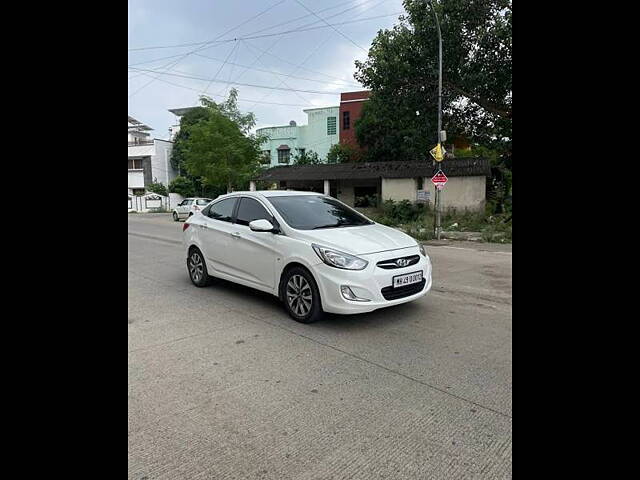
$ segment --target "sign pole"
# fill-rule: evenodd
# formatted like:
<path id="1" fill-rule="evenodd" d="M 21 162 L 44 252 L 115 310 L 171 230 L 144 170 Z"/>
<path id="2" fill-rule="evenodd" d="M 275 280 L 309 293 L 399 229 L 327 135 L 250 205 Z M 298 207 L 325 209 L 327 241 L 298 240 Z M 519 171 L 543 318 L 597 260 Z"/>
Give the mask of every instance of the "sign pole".
<path id="1" fill-rule="evenodd" d="M 436 163 L 441 165 L 442 159 L 441 141 L 444 141 L 441 137 L 442 125 L 442 38 L 439 20 L 432 0 L 430 0 L 430 5 L 434 15 L 436 23 L 439 41 L 439 70 L 438 93 L 438 116 L 437 139 L 437 149 L 439 158 L 436 158 Z M 435 201 L 435 233 L 436 239 L 440 240 L 441 234 L 441 194 L 440 189 L 436 184 Z M 439 165 L 439 172 L 441 167 Z"/>

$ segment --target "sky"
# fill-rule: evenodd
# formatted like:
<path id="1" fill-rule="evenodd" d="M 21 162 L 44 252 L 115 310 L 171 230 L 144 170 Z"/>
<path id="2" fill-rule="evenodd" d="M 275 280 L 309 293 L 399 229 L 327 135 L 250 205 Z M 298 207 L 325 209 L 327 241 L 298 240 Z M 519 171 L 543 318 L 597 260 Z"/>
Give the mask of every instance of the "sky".
<path id="1" fill-rule="evenodd" d="M 366 60 L 368 48 L 379 30 L 393 27 L 404 10 L 400 0 L 128 0 L 128 114 L 153 128 L 154 138 L 168 139 L 170 126 L 177 123 L 176 118 L 168 109 L 198 105 L 198 97 L 205 92 L 216 101 L 222 101 L 231 86 L 238 90 L 240 110 L 254 112 L 257 119 L 256 128 L 287 124 L 294 119 L 299 125 L 308 123 L 303 109 L 339 105 L 340 92 L 362 90 L 362 86 L 353 77 L 355 70 L 354 60 Z"/>

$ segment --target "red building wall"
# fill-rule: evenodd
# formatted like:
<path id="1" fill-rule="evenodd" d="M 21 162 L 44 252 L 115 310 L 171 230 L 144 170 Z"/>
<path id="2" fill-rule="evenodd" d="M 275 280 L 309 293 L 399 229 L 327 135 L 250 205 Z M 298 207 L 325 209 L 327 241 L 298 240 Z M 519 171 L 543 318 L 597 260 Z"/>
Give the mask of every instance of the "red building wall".
<path id="1" fill-rule="evenodd" d="M 360 117 L 364 103 L 370 95 L 370 91 L 358 91 L 356 92 L 347 92 L 341 93 L 341 100 L 339 110 L 339 140 L 340 144 L 349 144 L 358 150 L 361 150 L 358 145 L 355 135 L 354 123 Z M 344 121 L 344 112 L 349 112 L 349 123 L 348 128 L 345 128 Z"/>

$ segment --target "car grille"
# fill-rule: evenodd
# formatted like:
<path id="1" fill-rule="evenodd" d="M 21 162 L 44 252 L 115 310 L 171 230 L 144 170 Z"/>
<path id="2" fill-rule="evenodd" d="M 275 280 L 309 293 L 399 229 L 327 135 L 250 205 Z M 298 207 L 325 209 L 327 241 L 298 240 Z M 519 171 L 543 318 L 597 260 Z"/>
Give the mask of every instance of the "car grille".
<path id="1" fill-rule="evenodd" d="M 413 265 L 419 262 L 419 255 L 414 255 L 410 256 L 402 257 L 381 261 L 377 263 L 378 268 L 389 269 L 404 268 L 408 266 Z M 397 265 L 396 262 L 403 259 L 409 261 L 404 265 Z"/>
<path id="2" fill-rule="evenodd" d="M 386 300 L 393 300 L 402 298 L 416 294 L 422 291 L 426 283 L 426 279 L 423 279 L 421 282 L 401 287 L 394 288 L 391 286 L 385 287 L 381 289 L 381 293 Z"/>

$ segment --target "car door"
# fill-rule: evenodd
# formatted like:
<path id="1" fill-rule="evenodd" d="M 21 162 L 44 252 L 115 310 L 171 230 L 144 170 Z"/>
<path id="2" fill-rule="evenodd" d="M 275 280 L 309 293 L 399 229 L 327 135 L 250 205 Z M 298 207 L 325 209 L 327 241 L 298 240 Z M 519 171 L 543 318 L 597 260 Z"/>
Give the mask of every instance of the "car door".
<path id="1" fill-rule="evenodd" d="M 190 206 L 193 201 L 192 199 L 185 199 L 179 204 L 177 208 L 178 214 L 181 217 L 186 217 L 188 214 Z"/>
<path id="2" fill-rule="evenodd" d="M 249 222 L 259 219 L 265 219 L 275 223 L 274 218 L 264 205 L 256 199 L 248 197 L 240 197 L 231 236 L 232 240 L 228 255 L 232 274 L 238 278 L 264 289 L 273 289 L 275 285 L 275 272 L 276 260 L 281 243 L 278 235 L 270 232 L 253 232 L 249 227 Z"/>
<path id="3" fill-rule="evenodd" d="M 231 235 L 234 229 L 232 222 L 237 198 L 233 197 L 216 202 L 209 208 L 204 211 L 207 215 L 198 216 L 196 220 L 198 225 L 200 240 L 204 250 L 203 253 L 207 261 L 207 267 L 213 275 L 217 272 L 228 274 L 232 274 L 233 268 L 230 264 L 229 250 L 232 244 L 231 239 Z"/>

